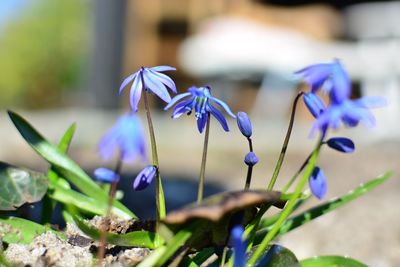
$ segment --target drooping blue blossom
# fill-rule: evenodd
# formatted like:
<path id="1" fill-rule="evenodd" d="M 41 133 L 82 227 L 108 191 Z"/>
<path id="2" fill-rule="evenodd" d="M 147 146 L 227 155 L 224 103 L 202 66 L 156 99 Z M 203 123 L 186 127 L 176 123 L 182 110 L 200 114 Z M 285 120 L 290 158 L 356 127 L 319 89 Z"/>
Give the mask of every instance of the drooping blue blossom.
<path id="1" fill-rule="evenodd" d="M 98 181 L 106 183 L 111 183 L 118 182 L 120 178 L 119 174 L 115 173 L 113 170 L 106 168 L 97 168 L 94 172 L 95 177 Z"/>
<path id="2" fill-rule="evenodd" d="M 373 115 L 369 110 L 369 108 L 380 107 L 385 105 L 385 99 L 378 97 L 368 97 L 355 100 L 345 100 L 340 103 L 332 103 L 323 113 L 319 115 L 312 128 L 311 133 L 315 132 L 315 130 L 320 129 L 323 133 L 329 128 L 333 128 L 335 129 L 339 127 L 342 122 L 346 127 L 353 127 L 357 126 L 360 122 L 364 123 L 368 128 L 372 128 L 375 124 L 375 119 Z"/>
<path id="3" fill-rule="evenodd" d="M 350 81 L 349 76 L 338 59 L 335 59 L 333 63 L 317 64 L 309 66 L 303 69 L 296 72 L 296 74 L 303 78 L 305 82 L 309 84 L 311 88 L 311 93 L 316 93 L 321 87 L 327 93 L 329 93 L 330 98 L 332 102 L 338 103 L 344 101 L 350 97 L 351 89 L 351 85 Z"/>
<path id="4" fill-rule="evenodd" d="M 168 103 L 172 100 L 168 92 L 167 88 L 169 88 L 172 92 L 177 93 L 176 87 L 174 81 L 170 77 L 160 72 L 169 71 L 173 71 L 177 69 L 169 66 L 158 66 L 149 68 L 142 67 L 136 72 L 132 74 L 125 78 L 121 85 L 119 91 L 119 95 L 127 85 L 132 82 L 130 93 L 130 104 L 133 111 L 138 112 L 138 104 L 140 100 L 142 92 L 143 87 L 148 91 L 152 92 L 165 102 Z"/>
<path id="5" fill-rule="evenodd" d="M 247 113 L 245 112 L 238 112 L 236 118 L 238 127 L 240 131 L 245 137 L 250 138 L 252 135 L 252 125 L 249 117 Z"/>
<path id="6" fill-rule="evenodd" d="M 251 166 L 253 166 L 257 164 L 259 160 L 255 153 L 253 152 L 248 152 L 245 157 L 244 161 L 246 165 Z"/>
<path id="7" fill-rule="evenodd" d="M 101 139 L 98 146 L 101 157 L 105 160 L 111 159 L 115 152 L 119 150 L 119 154 L 122 160 L 126 162 L 134 160 L 139 156 L 145 161 L 147 157 L 145 146 L 146 146 L 144 134 L 141 122 L 139 118 L 135 114 L 131 113 L 126 114 L 121 116 L 113 127 L 105 133 L 105 134 Z"/>
<path id="8" fill-rule="evenodd" d="M 236 225 L 231 231 L 231 241 L 234 251 L 234 262 L 233 266 L 236 267 L 244 267 L 246 263 L 246 249 L 247 245 L 245 241 L 243 241 L 243 237 L 244 229 L 241 225 Z"/>
<path id="9" fill-rule="evenodd" d="M 322 100 L 319 96 L 313 93 L 305 93 L 303 96 L 303 100 L 308 109 L 314 117 L 315 118 L 319 117 L 326 109 L 326 106 Z"/>
<path id="10" fill-rule="evenodd" d="M 310 177 L 309 178 L 309 186 L 313 195 L 317 197 L 318 199 L 322 199 L 326 193 L 327 191 L 327 185 L 325 176 L 323 172 L 319 167 L 315 167 Z"/>
<path id="11" fill-rule="evenodd" d="M 352 140 L 348 138 L 342 137 L 333 137 L 326 141 L 326 144 L 331 148 L 338 151 L 345 153 L 351 153 L 355 150 L 355 146 Z"/>
<path id="12" fill-rule="evenodd" d="M 178 118 L 185 113 L 189 115 L 194 109 L 198 128 L 199 132 L 202 133 L 208 119 L 209 114 L 212 114 L 219 122 L 225 131 L 229 131 L 229 127 L 225 118 L 221 111 L 214 107 L 214 104 L 216 104 L 224 109 L 231 117 L 236 118 L 236 117 L 231 110 L 227 104 L 219 99 L 212 96 L 210 92 L 210 88 L 207 86 L 203 87 L 189 87 L 188 92 L 180 94 L 174 97 L 171 101 L 164 109 L 166 110 L 170 108 L 176 104 L 173 111 L 172 118 L 174 119 Z"/>
<path id="13" fill-rule="evenodd" d="M 157 171 L 156 167 L 154 165 L 150 165 L 146 167 L 138 174 L 133 183 L 133 189 L 137 191 L 143 190 L 144 189 L 148 187 L 151 183 Z"/>

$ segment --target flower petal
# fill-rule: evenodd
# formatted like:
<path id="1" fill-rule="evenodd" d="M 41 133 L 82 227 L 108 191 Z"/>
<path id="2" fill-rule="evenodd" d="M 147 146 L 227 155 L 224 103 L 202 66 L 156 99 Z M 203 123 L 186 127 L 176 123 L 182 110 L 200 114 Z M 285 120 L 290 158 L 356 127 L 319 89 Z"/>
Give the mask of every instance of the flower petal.
<path id="1" fill-rule="evenodd" d="M 140 100 L 142 92 L 142 84 L 141 80 L 139 76 L 138 75 L 132 84 L 130 94 L 130 101 L 131 109 L 135 112 L 139 111 L 138 110 L 138 104 Z"/>
<path id="2" fill-rule="evenodd" d="M 176 68 L 166 65 L 161 65 L 163 66 L 157 66 L 149 68 L 148 69 L 159 72 L 168 71 L 176 71 Z"/>
<path id="3" fill-rule="evenodd" d="M 121 94 L 123 90 L 129 82 L 131 82 L 134 78 L 135 80 L 135 78 L 137 74 L 137 72 L 135 73 L 130 75 L 126 78 L 124 80 L 121 85 L 119 89 L 119 94 Z"/>
<path id="4" fill-rule="evenodd" d="M 143 76 L 146 89 L 150 90 L 152 92 L 162 99 L 164 102 L 168 103 L 172 100 L 164 84 L 159 81 L 156 76 L 155 76 L 150 72 L 148 70 L 144 70 Z"/>
<path id="5" fill-rule="evenodd" d="M 191 93 L 187 92 L 185 93 L 184 93 L 174 96 L 168 104 L 164 109 L 164 110 L 168 110 L 170 108 L 174 105 L 180 100 L 191 95 Z"/>
<path id="6" fill-rule="evenodd" d="M 240 131 L 244 136 L 248 138 L 252 136 L 252 125 L 249 117 L 246 112 L 238 112 L 236 118 L 238 127 Z"/>
<path id="7" fill-rule="evenodd" d="M 157 77 L 157 79 L 161 82 L 166 86 L 171 89 L 174 93 L 178 93 L 177 92 L 176 86 L 173 80 L 168 76 L 162 73 L 157 72 L 150 69 L 149 70 L 153 75 Z"/>
<path id="8" fill-rule="evenodd" d="M 379 108 L 383 107 L 387 105 L 387 102 L 385 98 L 377 96 L 367 96 L 356 100 L 354 100 L 354 103 L 361 107 L 368 108 Z"/>
<path id="9" fill-rule="evenodd" d="M 323 172 L 319 167 L 315 167 L 310 177 L 309 178 L 309 185 L 312 192 L 314 196 L 315 196 L 319 199 L 323 198 L 327 191 L 327 187 L 326 180 L 325 176 Z"/>
<path id="10" fill-rule="evenodd" d="M 209 110 L 213 116 L 217 119 L 225 131 L 229 131 L 229 128 L 226 120 L 222 113 L 216 108 L 211 105 L 208 105 Z"/>
<path id="11" fill-rule="evenodd" d="M 316 118 L 326 110 L 326 107 L 324 103 L 321 98 L 317 95 L 313 93 L 305 93 L 303 96 L 303 100 L 308 109 L 312 115 Z"/>
<path id="12" fill-rule="evenodd" d="M 232 118 L 236 118 L 236 116 L 231 110 L 227 104 L 219 99 L 218 99 L 214 97 L 209 98 L 214 101 L 224 109 Z"/>
<path id="13" fill-rule="evenodd" d="M 207 122 L 208 117 L 208 113 L 206 112 L 204 115 L 198 118 L 197 119 L 197 124 L 199 132 L 202 133 Z"/>

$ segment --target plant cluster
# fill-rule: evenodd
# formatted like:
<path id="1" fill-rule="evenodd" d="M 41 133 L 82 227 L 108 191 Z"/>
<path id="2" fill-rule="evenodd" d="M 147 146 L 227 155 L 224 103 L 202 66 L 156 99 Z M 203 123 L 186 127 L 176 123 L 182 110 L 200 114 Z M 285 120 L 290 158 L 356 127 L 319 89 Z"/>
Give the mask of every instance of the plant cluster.
<path id="1" fill-rule="evenodd" d="M 68 129 L 57 145 L 49 143 L 36 129 L 17 113 L 9 111 L 9 117 L 21 135 L 32 148 L 52 166 L 46 174 L 36 172 L 4 163 L 0 163 L 0 210 L 14 210 L 24 204 L 43 200 L 42 225 L 19 218 L 6 217 L 0 218 L 0 225 L 19 230 L 20 235 L 18 239 L 12 231 L 3 231 L 4 243 L 30 243 L 35 235 L 51 230 L 63 239 L 64 233 L 49 228 L 51 215 L 56 203 L 60 203 L 65 221 L 77 225 L 84 234 L 98 241 L 97 264 L 102 267 L 108 244 L 124 247 L 144 247 L 153 250 L 138 266 L 199 266 L 203 264 L 240 267 L 245 266 L 366 266 L 356 260 L 338 256 L 322 256 L 299 261 L 294 254 L 287 249 L 273 242 L 282 235 L 344 205 L 368 192 L 388 179 L 391 174 L 387 173 L 363 184 L 343 196 L 329 200 L 309 209 L 293 214 L 312 196 L 322 200 L 327 192 L 326 176 L 318 163 L 320 152 L 325 147 L 344 153 L 352 153 L 355 148 L 353 141 L 345 137 L 330 136 L 331 130 L 341 126 L 354 127 L 361 122 L 370 128 L 375 124 L 374 118 L 368 109 L 385 106 L 385 100 L 379 97 L 367 97 L 351 100 L 351 85 L 349 77 L 339 60 L 329 63 L 312 65 L 295 73 L 310 87 L 309 91 L 300 91 L 294 100 L 288 128 L 279 157 L 272 176 L 263 189 L 251 189 L 252 172 L 259 160 L 254 150 L 252 123 L 247 113 L 241 111 L 235 114 L 225 102 L 213 96 L 211 86 L 192 87 L 186 92 L 170 97 L 169 90 L 177 94 L 175 82 L 163 72 L 176 70 L 171 66 L 143 67 L 126 78 L 121 84 L 120 93 L 130 84 L 130 112 L 121 116 L 116 123 L 99 141 L 99 153 L 103 159 L 110 160 L 118 153 L 115 169 L 101 167 L 94 171 L 94 180 L 66 155 L 75 130 L 75 123 Z M 167 213 L 154 129 L 148 99 L 149 95 L 154 95 L 167 103 L 165 110 L 173 108 L 172 119 L 177 119 L 183 114 L 194 115 L 199 133 L 204 135 L 204 144 L 200 168 L 197 201 L 183 208 Z M 206 170 L 207 151 L 210 132 L 210 119 L 216 119 L 225 132 L 229 132 L 229 126 L 224 114 L 236 119 L 238 128 L 248 142 L 249 150 L 244 158 L 247 174 L 243 189 L 222 193 L 203 199 L 203 192 Z M 119 201 L 117 190 L 123 164 L 140 159 L 147 160 L 146 142 L 141 123 L 136 113 L 141 99 L 143 99 L 150 137 L 152 163 L 144 168 L 133 181 L 132 188 L 123 188 L 126 192 L 130 190 L 145 190 L 151 182 L 155 183 L 155 221 L 149 227 L 121 234 L 108 232 L 113 217 L 140 222 L 136 215 Z M 275 188 L 288 146 L 295 118 L 295 113 L 300 99 L 302 99 L 315 119 L 310 132 L 311 139 L 317 136 L 315 146 L 298 170 L 281 190 Z M 85 219 L 100 215 L 105 217 L 106 224 L 98 228 L 88 225 Z M 328 105 L 319 97 L 320 91 L 329 97 Z M 279 212 L 272 215 L 269 211 L 272 206 L 278 208 Z"/>

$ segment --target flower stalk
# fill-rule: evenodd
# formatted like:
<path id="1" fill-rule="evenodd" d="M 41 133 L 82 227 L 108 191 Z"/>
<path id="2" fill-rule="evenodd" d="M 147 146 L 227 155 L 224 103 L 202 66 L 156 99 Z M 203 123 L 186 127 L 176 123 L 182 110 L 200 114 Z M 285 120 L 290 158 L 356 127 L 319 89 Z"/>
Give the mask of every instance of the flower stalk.
<path id="1" fill-rule="evenodd" d="M 208 147 L 209 136 L 210 122 L 210 114 L 208 114 L 207 119 L 205 133 L 203 147 L 202 161 L 201 164 L 199 180 L 198 191 L 197 199 L 197 203 L 199 203 L 202 201 L 203 197 L 204 184 L 205 174 L 206 163 Z"/>
<path id="2" fill-rule="evenodd" d="M 286 135 L 284 141 L 279 157 L 272 176 L 267 188 L 268 192 L 272 190 L 275 184 L 281 168 L 283 163 L 284 159 L 286 153 L 290 138 L 294 122 L 295 115 L 298 102 L 300 98 L 304 93 L 303 91 L 300 91 L 297 95 L 293 103 L 290 120 Z"/>

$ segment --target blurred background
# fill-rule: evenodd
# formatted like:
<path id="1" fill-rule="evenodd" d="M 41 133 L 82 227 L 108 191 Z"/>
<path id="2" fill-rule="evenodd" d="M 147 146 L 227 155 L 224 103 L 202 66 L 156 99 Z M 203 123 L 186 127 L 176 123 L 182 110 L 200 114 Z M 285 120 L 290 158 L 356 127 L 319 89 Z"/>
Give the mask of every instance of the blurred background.
<path id="1" fill-rule="evenodd" d="M 400 210 L 394 207 L 400 199 L 398 178 L 400 147 L 400 1 L 327 1 L 276 0 L 266 1 L 236 0 L 58 0 L 1 0 L 0 5 L 0 153 L 0 160 L 44 171 L 48 167 L 22 140 L 7 118 L 5 109 L 16 110 L 29 120 L 50 140 L 56 142 L 70 123 L 77 122 L 78 128 L 70 155 L 89 171 L 101 165 L 112 166 L 113 162 L 102 162 L 97 153 L 97 143 L 101 136 L 114 122 L 117 116 L 129 108 L 127 95 L 117 96 L 117 91 L 123 78 L 141 66 L 171 65 L 177 67 L 177 72 L 170 73 L 181 93 L 192 85 L 211 85 L 214 95 L 229 103 L 234 112 L 241 110 L 248 112 L 253 120 L 255 150 L 261 161 L 254 172 L 253 188 L 264 188 L 271 174 L 282 144 L 293 99 L 302 86 L 292 73 L 308 65 L 340 58 L 352 77 L 354 97 L 380 94 L 388 99 L 388 106 L 374 112 L 377 118 L 377 127 L 371 131 L 362 126 L 355 129 L 343 129 L 331 134 L 352 137 L 358 149 L 353 155 L 342 155 L 326 150 L 319 162 L 329 180 L 328 198 L 345 193 L 355 186 L 388 170 L 395 170 L 395 176 L 386 184 L 365 197 L 286 236 L 280 241 L 302 258 L 320 254 L 343 254 L 363 260 L 371 266 L 400 266 Z M 200 162 L 203 137 L 197 133 L 193 117 L 171 121 L 169 112 L 162 112 L 164 104 L 153 98 L 157 138 L 162 170 L 166 178 L 167 200 L 171 209 L 193 200 Z M 248 146 L 236 127 L 235 121 L 230 120 L 231 133 L 225 133 L 216 123 L 212 124 L 207 170 L 208 194 L 227 189 L 238 189 L 243 186 L 246 173 L 242 161 Z M 279 182 L 280 186 L 299 168 L 316 141 L 308 136 L 312 120 L 302 103 L 297 113 L 295 127 Z M 124 199 L 140 214 L 151 217 L 152 199 L 143 204 L 142 198 L 151 199 L 152 190 Z M 143 161 L 124 166 L 127 177 L 124 184 L 129 192 L 132 178 L 144 165 Z"/>

